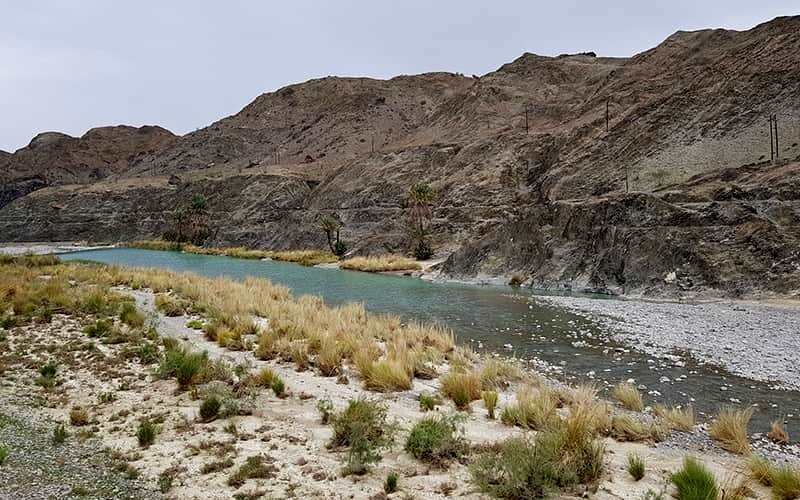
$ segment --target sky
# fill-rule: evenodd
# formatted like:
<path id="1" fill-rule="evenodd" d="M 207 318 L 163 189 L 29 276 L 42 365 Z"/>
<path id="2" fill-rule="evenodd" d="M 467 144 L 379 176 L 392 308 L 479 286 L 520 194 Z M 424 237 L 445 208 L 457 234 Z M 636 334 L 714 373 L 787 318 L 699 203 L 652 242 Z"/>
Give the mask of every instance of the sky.
<path id="1" fill-rule="evenodd" d="M 438 70 L 483 75 L 527 52 L 543 55 L 592 51 L 605 56 L 629 56 L 655 46 L 675 31 L 708 28 L 746 29 L 778 16 L 800 14 L 798 0 L 676 0 L 658 2 L 635 0 L 576 1 L 470 0 L 293 0 L 289 1 L 123 0 L 0 0 L 0 149 L 11 152 L 26 145 L 39 132 L 57 130 L 78 137 L 94 126 L 156 124 L 182 135 L 240 110 L 258 95 L 290 84 L 328 75 L 386 77 Z"/>

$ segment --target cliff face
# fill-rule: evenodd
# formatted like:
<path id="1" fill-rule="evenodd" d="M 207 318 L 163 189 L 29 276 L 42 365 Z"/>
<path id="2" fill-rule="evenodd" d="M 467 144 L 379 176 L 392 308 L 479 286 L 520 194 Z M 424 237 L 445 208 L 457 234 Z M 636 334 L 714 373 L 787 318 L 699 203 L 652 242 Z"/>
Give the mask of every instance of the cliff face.
<path id="1" fill-rule="evenodd" d="M 440 255 L 449 255 L 443 271 L 459 277 L 521 274 L 539 287 L 561 287 L 653 295 L 693 294 L 753 295 L 798 293 L 798 165 L 800 144 L 800 17 L 780 18 L 747 31 L 708 30 L 676 33 L 655 48 L 630 58 L 602 58 L 589 54 L 546 57 L 527 54 L 480 78 L 443 73 L 399 77 L 384 81 L 361 78 L 323 78 L 260 96 L 238 113 L 181 138 L 155 127 L 94 129 L 78 140 L 50 132 L 36 137 L 26 149 L 0 157 L 4 185 L 0 193 L 0 240 L 74 239 L 115 240 L 157 236 L 165 229 L 174 209 L 198 193 L 207 197 L 214 227 L 213 244 L 284 248 L 325 245 L 314 223 L 322 213 L 336 213 L 345 223 L 344 236 L 359 253 L 405 250 L 403 207 L 410 183 L 429 181 L 441 194 L 434 211 L 434 243 Z M 778 115 L 779 162 L 771 164 L 768 117 Z"/>

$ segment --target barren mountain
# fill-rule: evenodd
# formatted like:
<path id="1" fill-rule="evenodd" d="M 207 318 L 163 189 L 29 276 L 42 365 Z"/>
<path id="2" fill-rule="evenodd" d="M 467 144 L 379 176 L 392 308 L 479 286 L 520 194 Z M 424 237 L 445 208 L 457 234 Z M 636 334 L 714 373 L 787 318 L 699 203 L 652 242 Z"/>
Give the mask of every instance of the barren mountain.
<path id="1" fill-rule="evenodd" d="M 430 182 L 440 194 L 434 213 L 437 252 L 447 258 L 443 271 L 459 277 L 520 274 L 537 287 L 561 287 L 633 294 L 796 295 L 800 289 L 800 202 L 800 118 L 800 18 L 786 16 L 745 31 L 711 30 L 675 33 L 657 47 L 629 58 L 602 58 L 590 53 L 549 57 L 527 54 L 481 77 L 439 73 L 382 79 L 328 77 L 261 95 L 237 114 L 179 138 L 157 128 L 98 128 L 77 139 L 47 132 L 13 155 L 0 155 L 4 187 L 0 192 L 0 239 L 15 241 L 82 238 L 107 241 L 158 236 L 168 225 L 172 210 L 199 192 L 207 196 L 215 231 L 212 244 L 279 248 L 323 246 L 324 238 L 314 223 L 322 213 L 336 213 L 345 223 L 344 236 L 358 253 L 406 250 L 403 217 L 407 187 L 418 181 Z M 771 162 L 769 116 L 777 115 L 779 155 Z"/>

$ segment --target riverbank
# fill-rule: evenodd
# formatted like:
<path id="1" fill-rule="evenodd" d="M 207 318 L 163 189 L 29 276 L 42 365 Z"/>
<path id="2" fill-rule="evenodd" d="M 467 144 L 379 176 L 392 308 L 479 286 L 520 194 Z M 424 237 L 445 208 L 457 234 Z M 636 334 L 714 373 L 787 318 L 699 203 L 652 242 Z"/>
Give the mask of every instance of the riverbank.
<path id="1" fill-rule="evenodd" d="M 41 255 L 52 254 L 109 248 L 113 248 L 113 245 L 91 245 L 87 242 L 32 242 L 30 243 L 0 243 L 0 255 L 24 255 L 28 254 L 33 255 Z"/>
<path id="2" fill-rule="evenodd" d="M 18 395 L 31 395 L 30 411 L 39 411 L 52 420 L 72 423 L 71 433 L 80 431 L 112 448 L 114 456 L 173 495 L 183 498 L 228 498 L 233 494 L 323 497 L 381 498 L 384 480 L 390 472 L 398 474 L 401 493 L 421 498 L 485 498 L 474 486 L 470 465 L 486 452 L 486 445 L 515 436 L 534 437 L 538 432 L 486 417 L 487 406 L 470 396 L 459 412 L 447 396 L 448 374 L 465 381 L 475 376 L 498 393 L 498 415 L 510 412 L 527 393 L 537 405 L 559 394 L 544 416 L 566 422 L 586 404 L 606 423 L 593 424 L 606 449 L 601 475 L 587 485 L 566 489 L 564 499 L 594 491 L 594 498 L 640 498 L 649 490 L 660 492 L 687 453 L 700 458 L 721 481 L 739 476 L 742 459 L 721 450 L 700 426 L 690 426 L 689 432 L 669 432 L 652 412 L 629 411 L 595 399 L 589 387 L 576 391 L 544 380 L 537 373 L 453 348 L 439 334 L 404 335 L 408 340 L 429 338 L 422 345 L 437 346 L 445 356 L 429 358 L 431 365 L 414 365 L 410 386 L 382 386 L 383 392 L 365 389 L 374 373 L 364 366 L 392 366 L 391 360 L 406 363 L 392 332 L 409 326 L 375 321 L 352 306 L 332 311 L 311 299 L 294 299 L 280 288 L 255 279 L 241 284 L 163 272 L 102 268 L 74 264 L 54 266 L 44 259 L 13 271 L 4 282 L 23 289 L 29 285 L 59 296 L 58 286 L 69 286 L 70 294 L 59 300 L 84 314 L 54 314 L 49 322 L 14 320 L 4 333 L 5 350 L 1 360 L 8 376 L 0 395 L 5 404 L 19 404 Z M 337 415 L 352 401 L 365 397 L 384 405 L 398 429 L 394 445 L 381 452 L 382 458 L 363 475 L 342 474 L 349 455 L 347 449 L 327 448 L 334 432 L 318 409 L 326 400 Z M 458 416 L 471 451 L 457 460 L 435 465 L 414 458 L 403 445 L 417 421 L 429 415 Z M 341 332 L 347 335 L 361 323 L 376 338 L 361 337 L 357 345 L 373 342 L 382 354 L 377 363 L 366 365 L 358 358 L 344 357 L 332 376 L 325 376 L 322 351 L 307 329 L 320 321 L 349 319 L 357 321 Z M 205 351 L 214 378 L 181 386 L 164 368 L 177 342 L 194 352 Z M 98 334 L 97 307 L 119 295 L 133 297 L 145 321 L 130 313 L 111 316 L 113 323 L 104 334 Z M 211 418 L 200 413 L 211 390 L 235 409 Z M 646 478 L 634 482 L 625 470 L 629 452 L 640 454 L 647 462 Z M 252 383 L 265 367 L 282 380 L 281 391 Z M 143 422 L 152 422 L 158 429 L 153 444 L 142 446 L 136 432 Z M 258 456 L 264 476 L 235 475 Z M 58 363 L 52 384 L 39 384 L 46 361 Z M 245 325 L 245 330 L 224 331 L 207 327 L 220 320 Z M 422 394 L 440 397 L 434 413 L 424 412 Z M 618 426 L 623 420 L 643 427 L 631 434 Z M 252 314 L 255 326 L 247 326 L 244 315 Z M 69 305 L 70 297 L 82 298 L 74 307 Z M 292 340 L 283 348 L 277 345 L 286 337 Z"/>
<path id="3" fill-rule="evenodd" d="M 573 312 L 578 312 L 605 325 L 613 338 L 652 356 L 662 358 L 687 353 L 700 362 L 720 366 L 730 372 L 747 378 L 772 384 L 777 388 L 800 389 L 800 326 L 800 305 L 785 303 L 761 303 L 738 301 L 719 301 L 690 304 L 671 302 L 645 302 L 633 300 L 599 300 L 577 297 L 555 296 L 537 296 L 530 299 L 566 308 Z"/>

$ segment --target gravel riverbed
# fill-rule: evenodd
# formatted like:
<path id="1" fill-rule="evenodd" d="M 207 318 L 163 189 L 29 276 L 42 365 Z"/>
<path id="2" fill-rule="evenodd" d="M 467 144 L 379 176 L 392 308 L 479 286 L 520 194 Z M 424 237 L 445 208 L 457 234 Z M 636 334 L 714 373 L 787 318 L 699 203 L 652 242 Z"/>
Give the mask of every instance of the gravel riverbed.
<path id="1" fill-rule="evenodd" d="M 695 304 L 625 300 L 601 300 L 581 297 L 537 296 L 535 300 L 563 307 L 600 322 L 609 328 L 612 338 L 653 356 L 662 356 L 677 352 L 687 352 L 700 362 L 718 365 L 737 375 L 772 384 L 777 388 L 800 390 L 800 306 L 763 304 L 740 302 L 719 302 Z"/>

